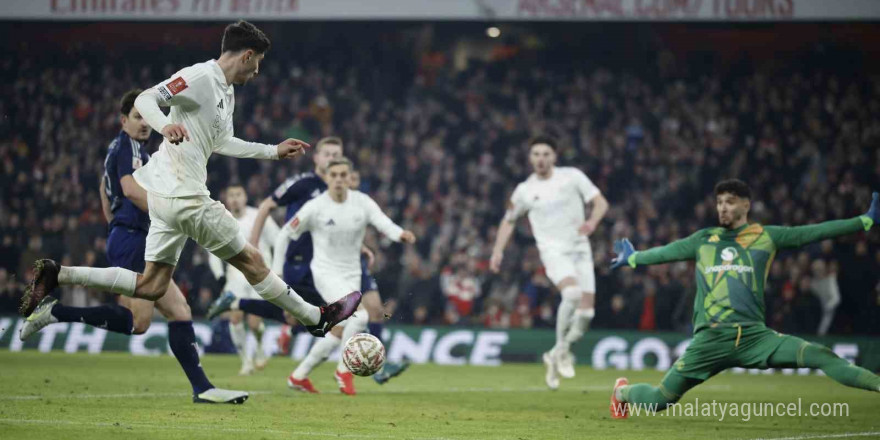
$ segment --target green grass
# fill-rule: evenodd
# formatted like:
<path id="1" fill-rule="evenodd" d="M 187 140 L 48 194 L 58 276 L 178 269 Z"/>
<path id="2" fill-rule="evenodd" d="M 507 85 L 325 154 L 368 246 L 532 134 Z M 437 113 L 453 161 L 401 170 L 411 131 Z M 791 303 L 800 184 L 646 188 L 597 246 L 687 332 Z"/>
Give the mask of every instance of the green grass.
<path id="1" fill-rule="evenodd" d="M 254 391 L 245 405 L 192 405 L 186 380 L 172 357 L 135 357 L 123 354 L 99 355 L 0 351 L 0 384 L 5 392 L 0 398 L 0 439 L 192 439 L 237 438 L 262 439 L 343 438 L 370 439 L 399 438 L 424 439 L 547 439 L 556 438 L 667 439 L 690 438 L 735 439 L 800 437 L 807 438 L 839 438 L 835 434 L 860 434 L 859 438 L 880 438 L 880 394 L 850 389 L 819 376 L 747 375 L 722 374 L 687 394 L 682 403 L 715 399 L 727 403 L 762 402 L 805 402 L 845 402 L 850 405 L 848 417 L 753 417 L 748 423 L 738 418 L 644 416 L 612 421 L 607 410 L 610 385 L 621 372 L 580 369 L 576 379 L 564 381 L 559 391 L 551 392 L 543 388 L 543 366 L 535 364 L 506 365 L 498 368 L 418 365 L 382 388 L 369 379 L 357 379 L 358 397 L 340 396 L 331 377 L 332 366 L 326 363 L 312 374 L 313 382 L 324 394 L 306 395 L 287 390 L 284 380 L 294 365 L 288 359 L 274 358 L 266 370 L 251 377 L 237 377 L 238 359 L 232 356 L 206 356 L 202 362 L 216 386 Z M 662 377 L 660 372 L 627 372 L 631 380 L 656 382 Z"/>

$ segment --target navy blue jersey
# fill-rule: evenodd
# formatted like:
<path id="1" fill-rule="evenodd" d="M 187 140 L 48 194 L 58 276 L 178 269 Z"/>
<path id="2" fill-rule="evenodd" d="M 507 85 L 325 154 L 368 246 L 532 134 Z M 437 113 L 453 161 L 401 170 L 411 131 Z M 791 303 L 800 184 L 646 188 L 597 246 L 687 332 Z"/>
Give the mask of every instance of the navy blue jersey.
<path id="1" fill-rule="evenodd" d="M 117 226 L 148 231 L 150 223 L 149 214 L 138 209 L 124 194 L 121 183 L 122 177 L 129 175 L 148 162 L 149 156 L 143 143 L 132 139 L 122 130 L 117 137 L 110 144 L 104 165 L 105 169 L 104 178 L 105 191 L 109 200 L 114 217 L 110 224 L 111 228 Z"/>
<path id="2" fill-rule="evenodd" d="M 312 172 L 305 172 L 288 179 L 273 192 L 272 198 L 278 205 L 287 207 L 285 218 L 285 223 L 292 219 L 305 203 L 326 191 L 327 185 L 319 176 Z M 304 232 L 298 240 L 292 241 L 288 247 L 285 258 L 288 263 L 309 265 L 313 253 L 311 235 Z"/>

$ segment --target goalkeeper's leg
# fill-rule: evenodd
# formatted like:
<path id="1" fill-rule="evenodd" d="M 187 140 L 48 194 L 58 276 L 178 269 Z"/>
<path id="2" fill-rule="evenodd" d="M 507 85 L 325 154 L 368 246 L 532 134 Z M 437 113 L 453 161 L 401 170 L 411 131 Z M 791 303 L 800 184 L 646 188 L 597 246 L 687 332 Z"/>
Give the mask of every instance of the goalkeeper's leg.
<path id="1" fill-rule="evenodd" d="M 865 369 L 852 364 L 838 356 L 825 346 L 809 342 L 793 336 L 787 336 L 785 341 L 773 352 L 768 360 L 768 366 L 776 368 L 812 368 L 821 369 L 827 376 L 844 385 L 851 387 L 880 392 L 880 377 Z"/>

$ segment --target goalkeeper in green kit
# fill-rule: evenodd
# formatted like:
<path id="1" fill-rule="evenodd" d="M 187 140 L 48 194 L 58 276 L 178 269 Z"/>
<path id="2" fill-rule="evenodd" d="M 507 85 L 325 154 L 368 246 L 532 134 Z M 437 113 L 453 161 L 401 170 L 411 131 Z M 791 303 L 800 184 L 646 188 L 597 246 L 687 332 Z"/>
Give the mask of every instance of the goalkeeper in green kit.
<path id="1" fill-rule="evenodd" d="M 684 393 L 725 369 L 733 367 L 754 368 L 818 368 L 834 380 L 847 386 L 880 392 L 880 377 L 839 357 L 827 348 L 790 335 L 781 334 L 765 326 L 764 288 L 770 267 L 778 249 L 795 248 L 817 241 L 868 230 L 876 222 L 880 222 L 880 196 L 875 191 L 868 213 L 854 218 L 798 227 L 764 226 L 747 222 L 751 196 L 749 187 L 743 181 L 733 179 L 720 182 L 714 189 L 720 226 L 703 229 L 684 239 L 644 251 L 635 251 L 628 239 L 618 240 L 614 246 L 617 256 L 612 262 L 612 269 L 627 265 L 634 267 L 686 260 L 695 260 L 697 293 L 694 304 L 694 336 L 688 348 L 667 373 L 657 387 L 647 384 L 628 384 L 626 378 L 617 378 L 611 398 L 611 414 L 613 418 L 627 418 L 629 406 L 638 405 L 662 409 L 679 400 Z"/>

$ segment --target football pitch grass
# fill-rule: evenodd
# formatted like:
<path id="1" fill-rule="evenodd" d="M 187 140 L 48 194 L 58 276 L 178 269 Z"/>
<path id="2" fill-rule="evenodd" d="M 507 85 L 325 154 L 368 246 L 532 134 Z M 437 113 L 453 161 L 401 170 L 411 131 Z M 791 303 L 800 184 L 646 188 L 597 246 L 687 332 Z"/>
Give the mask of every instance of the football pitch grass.
<path id="1" fill-rule="evenodd" d="M 295 363 L 275 356 L 265 370 L 249 377 L 238 377 L 239 358 L 229 355 L 205 355 L 203 365 L 215 386 L 252 391 L 251 398 L 243 405 L 193 405 L 188 384 L 172 356 L 136 357 L 126 354 L 107 353 L 99 355 L 2 351 L 0 355 L 0 439 L 205 439 L 228 438 L 269 439 L 341 438 L 346 439 L 675 439 L 685 438 L 748 439 L 880 438 L 880 394 L 846 388 L 820 376 L 722 374 L 688 393 L 680 403 L 716 402 L 746 407 L 750 404 L 801 404 L 801 411 L 808 412 L 812 403 L 847 403 L 848 416 L 751 416 L 748 421 L 728 414 L 719 422 L 720 414 L 681 416 L 644 415 L 623 420 L 611 420 L 608 409 L 612 380 L 625 373 L 611 370 L 595 371 L 580 366 L 574 379 L 564 380 L 558 392 L 545 390 L 542 364 L 515 364 L 493 367 L 414 365 L 406 373 L 381 387 L 368 378 L 356 379 L 359 395 L 352 397 L 340 395 L 331 376 L 335 364 L 325 363 L 311 375 L 321 395 L 308 395 L 288 390 L 285 380 Z M 625 372 L 631 381 L 659 381 L 663 372 Z"/>

